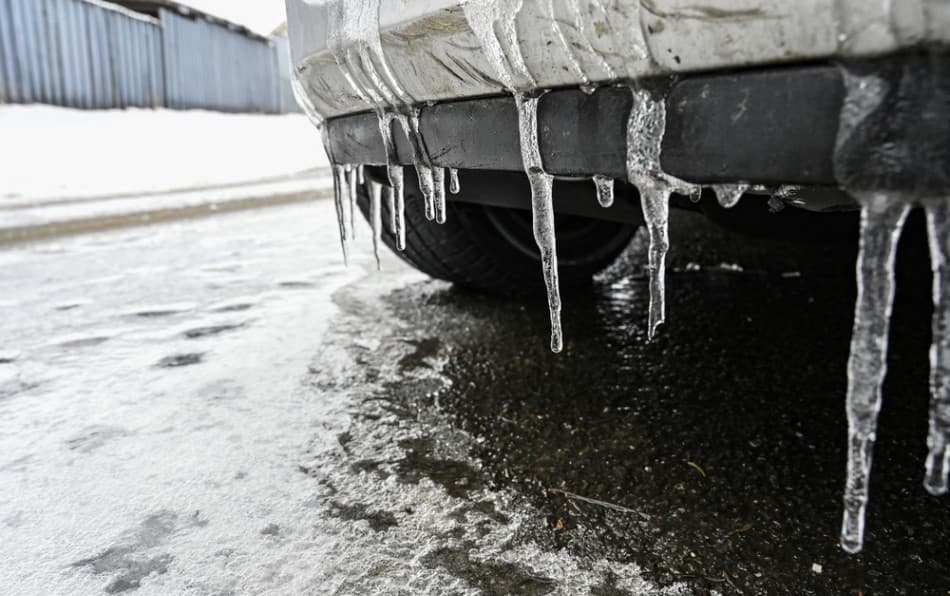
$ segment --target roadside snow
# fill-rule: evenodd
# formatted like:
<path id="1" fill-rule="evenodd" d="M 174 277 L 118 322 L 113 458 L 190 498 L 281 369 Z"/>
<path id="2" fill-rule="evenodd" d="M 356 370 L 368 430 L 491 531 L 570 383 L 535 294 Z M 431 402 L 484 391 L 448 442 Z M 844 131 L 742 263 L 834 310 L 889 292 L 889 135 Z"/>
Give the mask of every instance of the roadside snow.
<path id="1" fill-rule="evenodd" d="M 269 115 L 229 114 L 201 111 L 135 110 L 84 111 L 41 105 L 17 106 L 0 106 L 0 201 L 36 201 L 157 192 L 277 178 L 328 165 L 318 134 L 303 115 Z"/>
<path id="2" fill-rule="evenodd" d="M 173 192 L 99 200 L 78 200 L 66 202 L 45 201 L 33 206 L 7 208 L 4 202 L 0 200 L 0 243 L 21 236 L 30 237 L 30 229 L 48 226 L 67 226 L 73 222 L 105 221 L 118 218 L 129 220 L 136 218 L 146 220 L 161 212 L 182 211 L 207 205 L 212 211 L 229 203 L 258 199 L 263 202 L 265 198 L 277 201 L 281 198 L 296 194 L 305 195 L 311 198 L 327 198 L 332 187 L 332 178 L 315 175 L 279 181 L 194 191 Z"/>

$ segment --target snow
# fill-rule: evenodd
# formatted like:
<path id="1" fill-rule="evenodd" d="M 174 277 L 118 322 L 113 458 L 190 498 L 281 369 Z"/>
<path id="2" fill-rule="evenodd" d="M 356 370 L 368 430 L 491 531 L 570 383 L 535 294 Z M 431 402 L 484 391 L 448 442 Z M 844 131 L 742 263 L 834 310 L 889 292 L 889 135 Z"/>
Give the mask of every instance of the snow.
<path id="1" fill-rule="evenodd" d="M 38 105 L 18 106 L 0 106 L 0 204 L 169 191 L 285 177 L 310 169 L 328 166 L 319 135 L 303 115 L 227 114 L 203 111 L 133 110 L 85 111 Z"/>
<path id="2" fill-rule="evenodd" d="M 324 176 L 310 176 L 294 179 L 196 191 L 172 192 L 98 200 L 78 200 L 52 204 L 48 202 L 7 209 L 0 201 L 0 240 L 29 234 L 31 230 L 56 226 L 64 227 L 81 222 L 106 222 L 116 219 L 130 221 L 135 218 L 147 220 L 158 214 L 206 207 L 210 210 L 217 210 L 229 203 L 260 199 L 262 203 L 293 195 L 306 195 L 315 198 L 328 196 L 331 185 L 330 179 Z"/>

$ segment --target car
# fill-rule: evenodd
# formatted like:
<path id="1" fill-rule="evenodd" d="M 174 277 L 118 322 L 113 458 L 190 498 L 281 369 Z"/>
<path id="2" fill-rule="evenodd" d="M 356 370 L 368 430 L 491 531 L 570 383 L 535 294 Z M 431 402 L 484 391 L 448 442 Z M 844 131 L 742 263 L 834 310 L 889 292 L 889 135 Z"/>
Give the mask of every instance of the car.
<path id="1" fill-rule="evenodd" d="M 376 238 L 422 272 L 477 290 L 511 293 L 546 289 L 552 324 L 551 348 L 561 351 L 560 289 L 583 285 L 620 255 L 638 227 L 645 226 L 649 237 L 650 300 L 647 329 L 651 338 L 665 318 L 664 279 L 670 207 L 697 210 L 741 233 L 841 236 L 854 220 L 841 213 L 861 211 L 858 289 L 848 389 L 849 455 L 841 545 L 850 553 L 861 550 L 871 451 L 885 368 L 895 246 L 909 208 L 922 205 L 927 214 L 935 282 L 934 388 L 925 486 L 934 494 L 946 493 L 950 434 L 950 342 L 940 333 L 948 326 L 941 274 L 950 250 L 947 201 L 950 196 L 950 58 L 950 3 L 940 0 L 869 2 L 862 0 L 287 0 L 288 25 L 298 99 L 320 129 L 334 170 L 338 218 L 345 253 L 352 233 L 355 203 L 368 215 Z"/>

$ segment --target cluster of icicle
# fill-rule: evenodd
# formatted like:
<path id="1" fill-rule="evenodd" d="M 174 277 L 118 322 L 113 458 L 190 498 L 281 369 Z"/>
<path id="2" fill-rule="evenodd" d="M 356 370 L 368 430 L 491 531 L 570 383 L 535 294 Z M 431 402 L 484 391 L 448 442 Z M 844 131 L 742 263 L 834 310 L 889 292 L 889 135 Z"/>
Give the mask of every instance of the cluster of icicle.
<path id="1" fill-rule="evenodd" d="M 387 160 L 388 186 L 369 181 L 370 212 L 378 263 L 380 197 L 385 196 L 391 216 L 390 224 L 398 250 L 404 250 L 406 231 L 402 165 L 398 164 L 393 136 L 393 121 L 397 122 L 406 134 L 424 201 L 426 218 L 443 224 L 446 220 L 445 169 L 432 163 L 420 127 L 419 102 L 402 87 L 390 68 L 382 48 L 379 29 L 379 0 L 329 3 L 328 45 L 352 92 L 373 108 L 376 114 Z M 543 277 L 547 290 L 551 324 L 551 350 L 562 351 L 561 310 L 552 190 L 554 177 L 544 170 L 538 142 L 537 108 L 541 94 L 521 54 L 515 23 L 524 0 L 468 0 L 463 6 L 465 16 L 498 80 L 513 94 L 517 107 L 523 165 L 531 186 L 534 236 L 541 256 Z M 668 248 L 668 214 L 670 193 L 686 194 L 698 199 L 703 187 L 677 179 L 661 170 L 659 156 L 665 125 L 665 104 L 646 89 L 632 83 L 633 107 L 627 124 L 627 179 L 639 189 L 650 242 L 648 269 L 650 276 L 650 301 L 648 319 L 648 336 L 651 340 L 665 319 L 665 261 Z M 344 259 L 348 259 L 349 247 L 355 233 L 353 218 L 358 186 L 364 184 L 361 164 L 337 164 L 327 146 L 326 150 L 334 166 L 334 189 Z M 552 25 L 586 94 L 596 89 L 582 66 L 558 19 L 552 19 Z M 715 186 L 723 206 L 732 207 L 746 190 L 765 190 L 742 184 Z M 606 208 L 613 204 L 614 180 L 607 176 L 593 175 L 599 203 Z M 576 0 L 570 0 L 575 16 L 574 29 L 586 41 L 586 24 Z M 587 43 L 586 51 L 601 57 L 601 68 L 612 78 L 614 68 Z M 458 170 L 450 169 L 450 192 L 459 192 Z M 634 48 L 636 54 L 646 56 L 645 48 Z M 313 106 L 303 98 L 305 108 Z M 316 110 L 308 110 L 316 119 Z"/>
<path id="2" fill-rule="evenodd" d="M 516 29 L 516 19 L 522 4 L 522 0 L 469 0 L 464 6 L 465 15 L 498 79 L 513 95 L 517 106 L 522 160 L 531 186 L 534 235 L 541 255 L 543 275 L 547 289 L 551 323 L 551 350 L 559 353 L 563 345 L 560 316 L 556 242 L 552 196 L 553 177 L 544 170 L 538 143 L 537 110 L 539 98 L 535 82 L 521 55 Z M 650 274 L 650 297 L 648 335 L 651 339 L 665 317 L 665 260 L 668 247 L 668 199 L 672 192 L 695 195 L 701 192 L 701 187 L 680 180 L 663 172 L 658 159 L 665 126 L 665 104 L 652 96 L 646 89 L 631 85 L 633 104 L 627 127 L 627 178 L 639 189 L 650 240 L 648 267 Z M 552 25 L 574 70 L 583 82 L 582 89 L 590 94 L 594 88 L 565 36 L 558 19 L 552 19 Z M 600 205 L 608 207 L 613 204 L 614 180 L 597 174 L 593 179 Z M 573 26 L 585 40 L 583 19 L 575 5 L 576 21 Z M 609 73 L 612 69 L 604 59 L 602 67 Z"/>
<path id="3" fill-rule="evenodd" d="M 947 494 L 950 450 L 950 303 L 944 292 L 948 261 L 950 257 L 950 197 L 922 197 L 903 191 L 851 189 L 850 193 L 861 206 L 859 253 L 856 268 L 857 294 L 848 369 L 847 406 L 848 427 L 847 474 L 844 498 L 844 510 L 840 541 L 846 552 L 855 553 L 862 549 L 873 445 L 876 435 L 877 419 L 882 403 L 882 386 L 886 372 L 889 326 L 894 294 L 896 249 L 908 212 L 915 206 L 923 207 L 926 217 L 933 279 L 932 296 L 934 307 L 932 330 L 930 389 L 931 397 L 924 484 L 926 490 L 935 496 Z M 847 94 L 841 118 L 839 144 L 859 126 L 866 115 L 876 107 L 886 92 L 886 83 L 875 77 L 860 77 L 844 71 Z"/>
<path id="4" fill-rule="evenodd" d="M 847 409 L 849 430 L 847 475 L 841 545 L 852 554 L 862 548 L 872 449 L 886 363 L 887 331 L 893 295 L 893 256 L 904 219 L 913 201 L 887 193 L 852 192 L 862 207 L 860 255 L 857 267 L 858 293 L 848 373 Z M 402 165 L 398 164 L 393 137 L 393 121 L 399 122 L 408 138 L 428 220 L 446 222 L 445 171 L 431 162 L 420 128 L 418 102 L 402 88 L 388 65 L 381 45 L 378 18 L 380 0 L 330 2 L 329 46 L 352 91 L 375 110 L 387 159 L 388 185 L 369 180 L 370 218 L 377 264 L 382 223 L 381 201 L 385 198 L 390 216 L 389 224 L 399 250 L 405 249 L 406 237 Z M 463 5 L 465 16 L 496 76 L 514 98 L 517 107 L 522 160 L 531 187 L 534 236 L 540 252 L 551 320 L 551 350 L 559 353 L 563 346 L 553 195 L 553 176 L 545 171 L 539 149 L 537 111 L 541 94 L 521 54 L 515 22 L 524 0 L 468 0 Z M 699 199 L 703 187 L 673 177 L 661 169 L 660 154 L 666 119 L 665 102 L 637 83 L 629 84 L 633 102 L 627 125 L 626 179 L 638 189 L 649 239 L 648 261 L 649 283 L 648 339 L 652 339 L 665 318 L 665 260 L 669 245 L 668 224 L 670 194 L 675 193 Z M 943 299 L 944 265 L 950 257 L 950 207 L 945 200 L 919 201 L 926 208 L 934 274 L 934 341 L 931 351 L 931 416 L 925 486 L 933 494 L 946 494 L 950 440 L 950 340 L 944 331 L 950 326 L 950 310 Z M 366 183 L 362 165 L 335 163 L 324 130 L 324 144 L 334 169 L 335 202 L 344 257 L 348 261 L 350 243 L 355 235 L 354 215 L 358 186 Z M 745 192 L 766 192 L 780 200 L 795 194 L 797 187 L 770 188 L 741 183 L 711 185 L 722 208 L 734 207 Z M 577 58 L 558 18 L 551 23 L 586 94 L 596 89 Z M 594 175 L 598 202 L 605 208 L 613 204 L 614 180 L 606 175 Z M 295 81 L 299 100 L 318 127 L 322 125 L 315 109 Z M 576 0 L 569 0 L 577 17 L 572 27 L 586 40 L 585 24 Z M 459 192 L 457 170 L 450 169 L 450 191 Z M 603 58 L 601 68 L 613 79 L 611 66 Z M 648 58 L 645 48 L 631 48 L 637 52 Z M 598 54 L 587 46 L 587 54 Z"/>
<path id="5" fill-rule="evenodd" d="M 294 89 L 299 102 L 315 124 L 323 129 L 325 149 L 334 169 L 334 195 L 344 260 L 348 261 L 350 244 L 355 236 L 355 213 L 359 187 L 366 185 L 370 202 L 370 216 L 377 267 L 381 267 L 379 253 L 382 224 L 382 200 L 386 201 L 389 214 L 389 224 L 398 250 L 404 250 L 406 245 L 406 228 L 403 166 L 397 161 L 392 122 L 400 124 L 410 142 L 413 164 L 418 176 L 419 186 L 424 197 L 426 218 L 442 224 L 446 222 L 446 169 L 432 164 L 420 130 L 418 101 L 404 90 L 390 69 L 382 48 L 379 30 L 379 0 L 328 3 L 328 45 L 352 92 L 373 108 L 376 114 L 386 155 L 388 184 L 365 179 L 363 164 L 340 164 L 335 160 L 327 140 L 325 127 L 312 103 L 298 81 L 294 80 Z M 458 193 L 460 188 L 457 169 L 449 168 L 450 193 Z"/>

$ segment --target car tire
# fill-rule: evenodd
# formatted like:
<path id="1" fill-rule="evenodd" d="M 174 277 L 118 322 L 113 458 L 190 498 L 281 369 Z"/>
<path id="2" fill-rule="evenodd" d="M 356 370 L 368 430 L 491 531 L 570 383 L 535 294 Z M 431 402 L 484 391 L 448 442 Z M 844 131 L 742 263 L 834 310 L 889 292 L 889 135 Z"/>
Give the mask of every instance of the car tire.
<path id="1" fill-rule="evenodd" d="M 396 250 L 395 237 L 390 228 L 390 214 L 386 200 L 381 201 L 383 243 L 414 268 L 431 276 L 469 289 L 496 294 L 522 294 L 544 291 L 540 254 L 533 236 L 531 210 L 448 201 L 446 223 L 440 224 L 426 219 L 423 198 L 417 183 L 415 173 L 407 168 L 405 182 L 406 247 L 403 251 Z M 593 276 L 611 264 L 630 242 L 638 226 L 583 217 L 558 215 L 555 220 L 560 285 L 563 291 L 589 285 Z M 365 187 L 360 187 L 358 205 L 363 214 L 369 219 L 369 201 Z"/>

